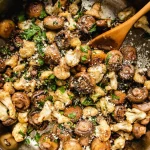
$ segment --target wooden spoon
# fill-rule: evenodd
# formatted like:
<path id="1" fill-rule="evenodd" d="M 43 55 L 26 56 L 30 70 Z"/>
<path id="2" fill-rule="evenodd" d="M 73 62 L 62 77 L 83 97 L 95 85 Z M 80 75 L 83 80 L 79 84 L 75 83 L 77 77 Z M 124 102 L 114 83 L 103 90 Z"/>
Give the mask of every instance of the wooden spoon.
<path id="1" fill-rule="evenodd" d="M 94 49 L 94 47 L 101 48 L 109 50 L 114 49 L 119 49 L 123 42 L 127 34 L 135 22 L 140 18 L 146 13 L 149 11 L 150 11 L 150 2 L 148 2 L 143 8 L 132 17 L 130 19 L 116 27 L 96 37 L 90 41 L 89 40 L 88 45 L 92 46 Z"/>

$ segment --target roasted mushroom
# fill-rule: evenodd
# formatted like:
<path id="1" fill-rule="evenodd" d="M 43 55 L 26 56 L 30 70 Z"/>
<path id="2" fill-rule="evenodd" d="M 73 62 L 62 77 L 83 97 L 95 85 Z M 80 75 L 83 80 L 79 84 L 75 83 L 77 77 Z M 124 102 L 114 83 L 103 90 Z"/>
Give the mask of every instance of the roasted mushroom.
<path id="1" fill-rule="evenodd" d="M 71 139 L 67 141 L 63 144 L 63 150 L 82 150 L 82 148 L 78 141 L 75 139 Z"/>
<path id="2" fill-rule="evenodd" d="M 70 88 L 74 89 L 80 94 L 89 94 L 93 92 L 95 85 L 95 81 L 85 72 L 79 72 L 81 73 L 77 73 L 71 81 L 70 84 Z"/>
<path id="3" fill-rule="evenodd" d="M 45 102 L 46 100 L 46 95 L 44 90 L 39 90 L 35 92 L 34 92 L 31 99 L 33 101 L 31 101 L 34 107 L 35 107 L 39 108 L 40 104 Z"/>
<path id="4" fill-rule="evenodd" d="M 82 111 L 81 107 L 77 106 L 73 106 L 75 107 L 69 107 L 64 110 L 64 114 L 65 116 L 70 118 L 71 120 L 71 121 L 75 122 L 79 120 L 80 119 L 82 115 Z"/>
<path id="5" fill-rule="evenodd" d="M 83 16 L 78 20 L 79 28 L 80 30 L 87 34 L 91 32 L 90 31 L 95 24 L 96 22 L 94 18 L 95 17 L 93 17 L 89 15 L 85 15 Z"/>
<path id="6" fill-rule="evenodd" d="M 122 61 L 123 61 L 123 57 L 120 51 L 116 50 L 111 50 L 113 51 L 108 52 L 105 59 L 106 67 L 107 65 L 108 70 L 113 71 L 119 71 L 117 70 L 121 69 Z"/>
<path id="7" fill-rule="evenodd" d="M 79 142 L 81 145 L 82 146 L 88 146 L 90 138 L 88 137 L 80 137 Z"/>
<path id="8" fill-rule="evenodd" d="M 39 114 L 40 112 L 36 110 L 33 110 L 28 114 L 29 122 L 35 129 L 39 130 L 43 130 L 47 127 L 48 123 L 47 121 L 43 121 L 42 123 L 38 122 Z"/>
<path id="9" fill-rule="evenodd" d="M 42 12 L 43 8 L 43 7 L 42 3 L 38 2 L 32 2 L 32 4 L 31 2 L 27 8 L 27 11 L 26 12 L 30 19 L 31 18 L 36 18 L 40 16 Z"/>
<path id="10" fill-rule="evenodd" d="M 76 132 L 74 133 L 80 136 L 88 136 L 92 133 L 93 129 L 93 125 L 92 122 L 91 122 L 87 120 L 83 120 L 79 122 L 76 126 L 74 131 Z"/>
<path id="11" fill-rule="evenodd" d="M 15 140 L 11 133 L 7 133 L 5 134 L 0 136 L 0 143 L 3 148 L 7 150 L 12 150 L 17 149 L 18 145 L 18 144 Z"/>
<path id="12" fill-rule="evenodd" d="M 44 134 L 40 137 L 40 138 L 38 143 L 41 150 L 58 150 L 59 146 L 59 144 L 57 140 L 53 138 L 51 134 L 46 133 Z"/>
<path id="13" fill-rule="evenodd" d="M 17 122 L 17 119 L 16 119 L 9 118 L 1 123 L 5 126 L 10 126 Z"/>
<path id="14" fill-rule="evenodd" d="M 135 70 L 133 65 L 123 65 L 119 73 L 120 78 L 125 80 L 129 80 L 133 79 L 134 74 Z"/>
<path id="15" fill-rule="evenodd" d="M 52 44 L 46 48 L 45 53 L 44 51 L 45 55 L 44 58 L 44 62 L 47 64 L 56 64 L 54 65 L 58 64 L 59 64 L 59 63 L 61 56 L 57 46 L 54 42 L 53 44 Z"/>
<path id="16" fill-rule="evenodd" d="M 138 123 L 134 123 L 132 131 L 133 135 L 137 138 L 139 138 L 146 133 L 146 127 L 142 125 L 141 125 Z"/>
<path id="17" fill-rule="evenodd" d="M 15 92 L 12 97 L 12 101 L 18 111 L 20 112 L 24 111 L 28 109 L 30 105 L 30 99 L 29 98 L 25 93 L 21 92 Z"/>
<path id="18" fill-rule="evenodd" d="M 121 106 L 116 106 L 114 111 L 113 118 L 118 122 L 120 122 L 124 120 L 125 118 L 125 113 L 126 109 L 125 106 L 123 106 L 119 105 Z"/>
<path id="19" fill-rule="evenodd" d="M 0 22 L 0 36 L 4 38 L 9 38 L 12 32 L 15 28 L 15 25 L 13 21 L 11 20 L 4 20 Z"/>
<path id="20" fill-rule="evenodd" d="M 2 88 L 5 82 L 4 83 L 4 78 L 2 74 L 0 74 L 0 88 Z"/>
<path id="21" fill-rule="evenodd" d="M 145 101 L 148 96 L 148 89 L 147 91 L 146 87 L 142 87 L 140 88 L 132 88 L 134 89 L 131 88 L 128 92 L 127 96 L 128 100 L 132 102 L 133 103 L 141 103 Z"/>
<path id="22" fill-rule="evenodd" d="M 123 60 L 126 61 L 127 61 L 131 62 L 136 61 L 137 57 L 136 53 L 136 49 L 134 47 L 130 46 L 126 46 L 120 49 L 120 50 L 123 56 Z"/>
<path id="23" fill-rule="evenodd" d="M 142 111 L 146 112 L 150 111 L 150 102 L 144 102 L 146 103 L 138 104 L 133 104 L 132 107 L 135 108 L 136 108 Z"/>

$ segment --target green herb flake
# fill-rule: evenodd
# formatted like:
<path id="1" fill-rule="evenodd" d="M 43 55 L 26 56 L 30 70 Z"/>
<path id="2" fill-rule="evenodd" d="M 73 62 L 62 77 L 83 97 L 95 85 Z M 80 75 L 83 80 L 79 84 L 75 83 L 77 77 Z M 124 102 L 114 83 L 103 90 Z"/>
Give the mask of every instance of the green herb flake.
<path id="1" fill-rule="evenodd" d="M 76 113 L 71 113 L 69 115 L 68 113 L 68 117 L 71 119 L 74 119 L 76 117 Z"/>
<path id="2" fill-rule="evenodd" d="M 53 25 L 58 25 L 58 22 L 57 21 L 53 21 Z"/>
<path id="3" fill-rule="evenodd" d="M 41 137 L 41 136 L 37 131 L 35 137 L 34 135 L 34 140 L 37 142 L 39 142 L 39 140 Z"/>
<path id="4" fill-rule="evenodd" d="M 22 135 L 24 138 L 25 136 L 25 135 L 20 129 L 19 134 Z"/>
<path id="5" fill-rule="evenodd" d="M 52 73 L 49 77 L 49 79 L 55 79 L 55 75 L 53 74 Z"/>
<path id="6" fill-rule="evenodd" d="M 39 18 L 42 19 L 46 17 L 47 15 L 45 11 L 46 10 L 42 10 L 40 15 Z"/>
<path id="7" fill-rule="evenodd" d="M 117 99 L 118 101 L 120 98 L 120 97 L 114 94 L 111 95 L 111 96 L 113 100 Z"/>
<path id="8" fill-rule="evenodd" d="M 93 24 L 93 25 L 89 31 L 91 33 L 95 32 L 96 30 L 96 24 Z"/>
<path id="9" fill-rule="evenodd" d="M 27 137 L 25 140 L 25 144 L 28 145 L 30 144 L 30 141 Z"/>
<path id="10" fill-rule="evenodd" d="M 61 8 L 61 5 L 60 0 L 58 2 L 58 8 Z"/>
<path id="11" fill-rule="evenodd" d="M 109 59 L 110 59 L 112 55 L 110 54 L 108 54 L 105 61 L 105 64 L 108 65 Z"/>
<path id="12" fill-rule="evenodd" d="M 41 67 L 44 63 L 45 62 L 41 59 L 38 59 L 38 62 Z"/>
<path id="13" fill-rule="evenodd" d="M 58 112 L 62 115 L 64 115 L 64 111 L 60 111 Z"/>
<path id="14" fill-rule="evenodd" d="M 38 101 L 37 103 L 41 109 L 44 105 L 46 103 L 42 101 L 41 101 Z"/>
<path id="15" fill-rule="evenodd" d="M 80 47 L 80 50 L 83 52 L 88 53 L 88 50 L 90 50 L 90 47 L 88 45 L 84 45 Z"/>
<path id="16" fill-rule="evenodd" d="M 62 86 L 58 88 L 61 92 L 63 94 L 65 92 L 65 88 L 66 87 Z"/>
<path id="17" fill-rule="evenodd" d="M 21 12 L 18 16 L 18 21 L 20 22 L 25 21 L 25 16 L 24 12 Z"/>
<path id="18" fill-rule="evenodd" d="M 83 61 L 87 61 L 87 55 L 86 57 L 85 55 L 81 57 L 82 62 Z"/>
<path id="19" fill-rule="evenodd" d="M 47 96 L 45 100 L 51 100 L 49 101 L 53 100 L 53 96 L 49 95 L 51 96 Z"/>
<path id="20" fill-rule="evenodd" d="M 51 90 L 56 91 L 57 86 L 55 84 L 51 84 L 53 85 L 50 85 Z"/>
<path id="21" fill-rule="evenodd" d="M 85 106 L 89 106 L 94 105 L 93 102 L 94 101 L 90 98 L 88 97 L 83 101 L 80 103 Z"/>

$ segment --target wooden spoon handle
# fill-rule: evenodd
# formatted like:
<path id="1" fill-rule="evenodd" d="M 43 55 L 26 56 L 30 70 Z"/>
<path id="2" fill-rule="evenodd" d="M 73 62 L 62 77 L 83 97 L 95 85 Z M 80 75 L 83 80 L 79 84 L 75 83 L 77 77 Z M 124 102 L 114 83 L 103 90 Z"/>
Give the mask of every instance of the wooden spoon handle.
<path id="1" fill-rule="evenodd" d="M 139 19 L 145 14 L 149 11 L 150 11 L 150 2 L 148 2 L 145 6 L 132 17 L 123 24 L 130 24 L 131 26 Z"/>

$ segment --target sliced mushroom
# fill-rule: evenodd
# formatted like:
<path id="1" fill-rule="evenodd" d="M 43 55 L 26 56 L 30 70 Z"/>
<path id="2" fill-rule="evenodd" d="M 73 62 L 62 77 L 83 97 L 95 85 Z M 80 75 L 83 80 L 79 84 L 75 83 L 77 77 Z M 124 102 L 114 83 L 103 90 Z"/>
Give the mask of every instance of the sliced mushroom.
<path id="1" fill-rule="evenodd" d="M 95 85 L 95 81 L 85 72 L 79 72 L 81 73 L 77 73 L 71 81 L 70 84 L 70 88 L 74 89 L 80 94 L 89 94 L 93 92 L 94 90 Z"/>
<path id="2" fill-rule="evenodd" d="M 130 46 L 126 46 L 120 49 L 120 50 L 123 56 L 123 60 L 126 61 L 127 61 L 131 62 L 136 61 L 137 57 L 136 53 L 136 49 L 134 47 Z"/>
<path id="3" fill-rule="evenodd" d="M 133 103 L 132 108 L 136 108 L 142 111 L 146 112 L 150 111 L 150 102 L 144 102 L 146 103 L 138 104 L 134 104 Z"/>
<path id="4" fill-rule="evenodd" d="M 135 70 L 133 65 L 123 65 L 119 73 L 119 75 L 122 79 L 126 80 L 130 80 L 133 79 L 134 74 Z"/>
<path id="5" fill-rule="evenodd" d="M 71 121 L 75 122 L 79 120 L 80 119 L 82 115 L 82 111 L 81 107 L 77 106 L 71 106 L 73 107 L 69 107 L 64 110 L 64 114 L 65 116 L 70 118 L 71 120 Z"/>
<path id="6" fill-rule="evenodd" d="M 0 136 L 0 143 L 3 148 L 7 150 L 13 150 L 18 148 L 18 144 L 15 140 L 11 133 L 7 133 L 5 134 Z"/>
<path id="7" fill-rule="evenodd" d="M 52 139 L 52 135 L 47 133 L 43 134 L 40 138 L 38 143 L 41 150 L 58 150 L 59 146 L 59 144 L 53 137 Z"/>
<path id="8" fill-rule="evenodd" d="M 0 56 L 0 73 L 4 72 L 6 67 L 6 65 L 4 59 L 3 60 Z"/>
<path id="9" fill-rule="evenodd" d="M 116 121 L 119 122 L 123 121 L 125 118 L 125 113 L 126 109 L 125 106 L 123 106 L 119 105 L 121 106 L 116 106 L 114 112 L 113 116 Z"/>
<path id="10" fill-rule="evenodd" d="M 71 139 L 67 141 L 63 144 L 63 150 L 82 150 L 82 148 L 78 141 L 75 139 Z"/>
<path id="11" fill-rule="evenodd" d="M 35 110 L 31 111 L 28 115 L 29 122 L 35 129 L 39 130 L 43 130 L 47 127 L 48 123 L 48 121 L 43 121 L 41 124 L 38 120 L 39 116 L 40 116 L 40 112 Z"/>
<path id="12" fill-rule="evenodd" d="M 20 112 L 24 111 L 28 109 L 30 105 L 30 100 L 28 96 L 26 96 L 28 95 L 22 92 L 17 92 L 15 93 L 14 93 L 12 97 L 12 101 L 18 111 Z"/>
<path id="13" fill-rule="evenodd" d="M 142 135 L 146 134 L 146 127 L 142 125 L 141 125 L 138 123 L 134 123 L 133 127 L 132 132 L 135 137 L 139 139 Z"/>
<path id="14" fill-rule="evenodd" d="M 10 126 L 17 122 L 17 119 L 16 119 L 9 118 L 1 123 L 5 126 Z"/>
<path id="15" fill-rule="evenodd" d="M 142 87 L 140 88 L 132 88 L 134 89 L 131 88 L 128 92 L 127 97 L 129 100 L 130 101 L 133 103 L 141 103 L 145 101 L 148 96 L 148 89 L 147 91 L 146 87 Z"/>
<path id="16" fill-rule="evenodd" d="M 85 15 L 83 16 L 78 20 L 79 28 L 80 30 L 87 34 L 90 33 L 90 29 L 94 26 L 96 22 L 94 18 L 95 17 L 93 17 L 89 15 Z"/>
<path id="17" fill-rule="evenodd" d="M 44 90 L 39 90 L 35 92 L 34 92 L 31 99 L 33 101 L 31 101 L 33 105 L 34 106 L 38 108 L 39 108 L 40 103 L 44 103 L 47 96 L 46 95 Z"/>
<path id="18" fill-rule="evenodd" d="M 93 129 L 93 125 L 90 121 L 84 120 L 82 121 L 80 121 L 76 126 L 74 131 L 76 132 L 74 133 L 80 136 L 88 136 L 92 133 Z"/>
<path id="19" fill-rule="evenodd" d="M 113 71 L 119 71 L 117 70 L 121 69 L 122 61 L 123 61 L 123 57 L 120 51 L 116 50 L 111 50 L 113 51 L 108 52 L 105 59 L 105 62 L 108 70 Z"/>

